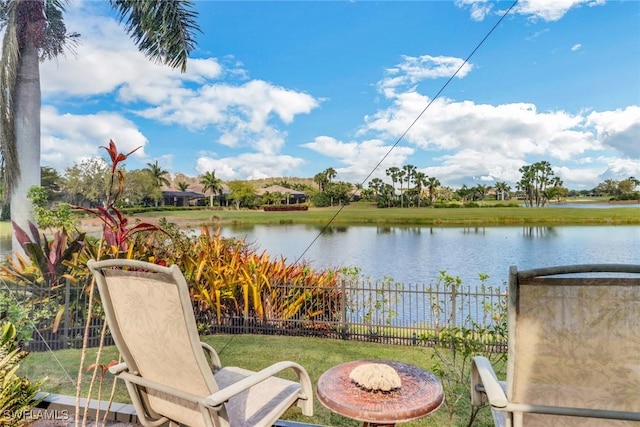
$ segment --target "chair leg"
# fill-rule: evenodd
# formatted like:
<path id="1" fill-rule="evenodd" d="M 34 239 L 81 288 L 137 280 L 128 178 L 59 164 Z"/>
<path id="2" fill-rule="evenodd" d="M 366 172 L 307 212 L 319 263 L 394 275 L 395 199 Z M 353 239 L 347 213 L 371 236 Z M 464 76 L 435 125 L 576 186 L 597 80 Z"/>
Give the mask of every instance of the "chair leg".
<path id="1" fill-rule="evenodd" d="M 305 399 L 298 399 L 297 404 L 297 405 L 301 410 L 303 415 L 311 417 L 313 416 L 313 402 L 312 398 L 309 398 Z"/>

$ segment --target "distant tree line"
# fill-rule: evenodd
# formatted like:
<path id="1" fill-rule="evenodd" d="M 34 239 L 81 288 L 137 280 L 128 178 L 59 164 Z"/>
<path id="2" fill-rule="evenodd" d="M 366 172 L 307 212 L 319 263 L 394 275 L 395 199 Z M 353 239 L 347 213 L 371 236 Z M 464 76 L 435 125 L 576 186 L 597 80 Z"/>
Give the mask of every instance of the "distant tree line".
<path id="1" fill-rule="evenodd" d="M 606 179 L 591 190 L 570 190 L 564 187 L 562 180 L 554 174 L 551 164 L 545 160 L 520 167 L 521 179 L 517 182 L 514 191 L 505 181 L 498 181 L 492 186 L 481 184 L 469 187 L 465 184 L 456 189 L 442 185 L 438 178 L 424 174 L 413 165 L 390 167 L 385 171 L 389 181 L 375 177 L 368 182 L 367 187 L 338 180 L 336 170 L 330 167 L 316 174 L 313 179 L 271 180 L 267 185 L 277 185 L 292 190 L 304 192 L 312 205 L 318 207 L 346 205 L 355 200 L 371 201 L 381 208 L 401 207 L 405 208 L 430 206 L 455 202 L 467 205 L 480 203 L 488 198 L 504 201 L 516 198 L 529 207 L 542 207 L 553 201 L 560 202 L 568 197 L 583 196 L 602 196 L 617 200 L 640 200 L 640 181 L 633 176 L 623 180 Z M 135 206 L 157 206 L 162 200 L 162 187 L 170 186 L 184 192 L 199 184 L 204 194 L 209 196 L 205 203 L 210 206 L 222 205 L 240 209 L 254 209 L 266 204 L 288 203 L 289 195 L 281 192 L 266 193 L 261 197 L 256 197 L 256 185 L 252 181 L 238 180 L 224 182 L 216 176 L 214 169 L 194 178 L 178 173 L 173 177 L 156 162 L 147 164 L 146 168 L 122 172 L 126 178 L 120 207 Z M 61 176 L 55 168 L 41 167 L 41 190 L 32 194 L 42 208 L 53 201 L 83 206 L 98 206 L 106 199 L 109 169 L 105 161 L 99 157 L 80 161 L 65 169 Z M 2 208 L 2 219 L 8 219 L 8 209 Z"/>

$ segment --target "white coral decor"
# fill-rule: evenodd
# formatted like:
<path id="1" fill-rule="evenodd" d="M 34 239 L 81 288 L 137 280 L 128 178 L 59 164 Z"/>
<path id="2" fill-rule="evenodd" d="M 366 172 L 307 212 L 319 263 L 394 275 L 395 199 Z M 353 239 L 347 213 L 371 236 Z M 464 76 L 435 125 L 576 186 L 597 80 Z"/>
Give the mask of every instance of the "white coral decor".
<path id="1" fill-rule="evenodd" d="M 369 363 L 367 364 L 359 365 L 352 370 L 349 376 L 351 381 L 363 389 L 374 391 L 383 391 L 387 392 L 401 388 L 401 379 L 397 372 L 389 365 L 377 363 Z"/>

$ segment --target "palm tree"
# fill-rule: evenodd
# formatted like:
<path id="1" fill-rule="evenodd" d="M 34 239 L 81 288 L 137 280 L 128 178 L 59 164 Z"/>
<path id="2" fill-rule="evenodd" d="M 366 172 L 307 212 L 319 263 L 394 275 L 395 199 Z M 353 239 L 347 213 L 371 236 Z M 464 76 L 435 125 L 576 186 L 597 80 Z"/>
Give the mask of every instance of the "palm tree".
<path id="1" fill-rule="evenodd" d="M 180 191 L 185 192 L 189 188 L 189 184 L 187 182 L 183 181 L 179 181 L 178 183 L 177 181 L 177 186 Z"/>
<path id="2" fill-rule="evenodd" d="M 381 179 L 376 177 L 377 178 L 373 178 L 369 183 L 368 186 L 373 190 L 375 198 L 375 201 L 378 202 L 379 195 L 384 183 Z"/>
<path id="3" fill-rule="evenodd" d="M 505 199 L 505 195 L 508 195 L 511 189 L 511 188 L 506 182 L 502 181 L 496 183 L 494 187 L 496 191 L 497 195 L 497 198 L 502 201 L 506 200 Z"/>
<path id="4" fill-rule="evenodd" d="M 414 174 L 415 174 L 417 169 L 415 165 L 407 164 L 409 165 L 404 165 L 402 169 L 404 170 L 405 174 L 404 180 L 405 180 L 407 184 L 407 188 L 406 190 L 407 194 L 410 194 L 410 186 L 413 181 Z M 411 204 L 411 198 L 409 198 L 408 202 L 408 206 L 412 205 Z"/>
<path id="5" fill-rule="evenodd" d="M 421 204 L 421 197 L 422 189 L 427 185 L 427 181 L 428 177 L 424 172 L 416 171 L 413 175 L 414 188 L 416 189 L 417 205 L 419 208 Z"/>
<path id="6" fill-rule="evenodd" d="M 393 197 L 395 200 L 395 184 L 398 180 L 398 175 L 400 171 L 398 167 L 393 166 L 386 169 L 386 171 L 385 171 L 388 177 L 389 175 L 392 181 Z"/>
<path id="7" fill-rule="evenodd" d="M 327 177 L 326 170 L 325 172 L 321 172 L 316 174 L 313 179 L 316 184 L 318 184 L 319 191 L 322 192 L 324 191 L 326 186 L 329 182 L 328 178 Z"/>
<path id="8" fill-rule="evenodd" d="M 39 60 L 56 58 L 77 39 L 78 33 L 67 34 L 63 18 L 64 0 L 8 0 L 2 3 L 3 7 L 0 14 L 5 31 L 0 63 L 0 132 L 2 157 L 5 167 L 5 197 L 11 205 L 11 216 L 18 226 L 26 229 L 33 216 L 27 193 L 31 186 L 40 185 L 40 115 L 41 101 Z M 150 59 L 186 71 L 187 57 L 195 46 L 194 33 L 200 30 L 195 21 L 196 13 L 191 10 L 193 3 L 188 0 L 165 1 L 147 0 L 110 0 L 111 5 L 125 24 L 126 30 L 141 51 Z M 12 245 L 14 250 L 20 250 L 14 232 Z"/>
<path id="9" fill-rule="evenodd" d="M 430 203 L 434 204 L 437 198 L 436 190 L 441 184 L 441 183 L 437 178 L 433 177 L 429 177 L 427 180 L 427 187 L 428 187 Z"/>
<path id="10" fill-rule="evenodd" d="M 164 185 L 169 186 L 171 181 L 165 176 L 170 175 L 168 171 L 161 168 L 157 160 L 156 159 L 155 163 L 147 163 L 147 167 L 146 169 L 152 176 L 155 182 L 155 185 L 160 188 Z"/>
<path id="11" fill-rule="evenodd" d="M 210 200 L 210 206 L 213 207 L 213 199 L 215 194 L 221 194 L 222 188 L 222 181 L 215 176 L 215 169 L 214 171 L 205 173 L 200 180 L 200 184 L 202 184 L 204 188 L 205 194 L 207 191 L 211 191 Z"/>
<path id="12" fill-rule="evenodd" d="M 333 178 L 337 177 L 337 173 L 335 169 L 331 167 L 330 167 L 325 170 L 325 174 L 329 183 L 331 183 Z"/>
<path id="13" fill-rule="evenodd" d="M 170 186 L 170 181 L 166 177 L 170 173 L 166 170 L 162 169 L 156 159 L 155 163 L 147 163 L 147 168 L 145 169 L 152 177 L 155 186 L 160 192 L 158 197 L 162 197 L 161 193 L 161 189 L 163 185 Z M 158 207 L 158 200 L 156 197 L 155 202 L 155 206 Z"/>

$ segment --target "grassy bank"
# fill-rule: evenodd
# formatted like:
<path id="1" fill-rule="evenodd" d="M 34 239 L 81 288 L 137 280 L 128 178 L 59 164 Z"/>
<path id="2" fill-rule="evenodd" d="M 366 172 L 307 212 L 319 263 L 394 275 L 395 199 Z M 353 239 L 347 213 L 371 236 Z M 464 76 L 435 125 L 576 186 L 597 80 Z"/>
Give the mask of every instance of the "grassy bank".
<path id="1" fill-rule="evenodd" d="M 250 335 L 217 335 L 204 337 L 204 341 L 212 345 L 219 353 L 223 365 L 241 366 L 256 371 L 280 360 L 290 360 L 299 363 L 308 370 L 314 387 L 321 374 L 333 366 L 344 362 L 361 359 L 390 359 L 413 364 L 427 369 L 431 367 L 431 348 L 384 345 L 380 344 L 301 337 Z M 32 353 L 23 361 L 21 372 L 31 378 L 41 378 L 47 375 L 49 379 L 45 384 L 46 391 L 63 394 L 75 395 L 75 389 L 72 382 L 76 377 L 80 354 L 80 350 L 63 350 L 52 353 Z M 289 411 L 284 418 L 336 427 L 360 426 L 361 423 L 338 416 L 323 407 L 315 398 L 315 416 L 311 419 L 302 416 L 297 408 Z M 408 427 L 449 425 L 445 409 L 441 408 L 438 412 L 422 420 L 402 425 Z M 481 418 L 473 426 L 492 426 L 489 410 L 483 409 Z M 122 383 L 118 382 L 118 390 L 115 401 L 126 402 L 130 401 Z M 102 360 L 106 363 L 117 356 L 115 347 L 108 347 L 105 351 Z M 113 377 L 108 373 L 102 387 L 104 391 L 110 389 Z M 88 358 L 93 363 L 94 358 L 93 354 Z M 58 361 L 64 368 L 58 366 Z"/>
<path id="2" fill-rule="evenodd" d="M 481 208 L 398 208 L 380 209 L 367 202 L 357 202 L 344 207 L 310 208 L 306 211 L 278 212 L 267 212 L 260 210 L 206 209 L 151 211 L 129 215 L 130 219 L 156 223 L 163 218 L 182 226 L 198 227 L 202 225 L 247 225 L 262 224 L 269 225 L 292 224 L 326 225 L 330 222 L 334 225 L 402 225 L 437 226 L 463 226 L 540 225 L 544 226 L 563 225 L 640 225 L 640 208 L 627 207 L 595 208 L 569 208 L 555 207 L 535 208 L 494 206 L 496 202 L 486 202 Z M 83 215 L 81 225 L 83 232 L 99 229 L 100 223 L 94 218 Z M 0 224 L 0 238 L 8 238 L 11 234 L 11 223 L 3 220 Z"/>
<path id="3" fill-rule="evenodd" d="M 151 212 L 134 215 L 134 218 L 153 220 L 165 217 L 173 221 L 187 222 L 192 225 L 241 224 L 309 224 L 324 225 L 330 223 L 337 225 L 406 225 L 461 226 L 538 225 L 640 225 L 640 208 L 618 207 L 605 209 L 599 208 L 555 208 L 494 207 L 464 208 L 401 208 L 379 209 L 369 203 L 353 203 L 345 207 L 321 208 L 311 208 L 307 211 L 283 212 L 273 212 L 219 209 L 221 210 L 198 210 Z"/>

